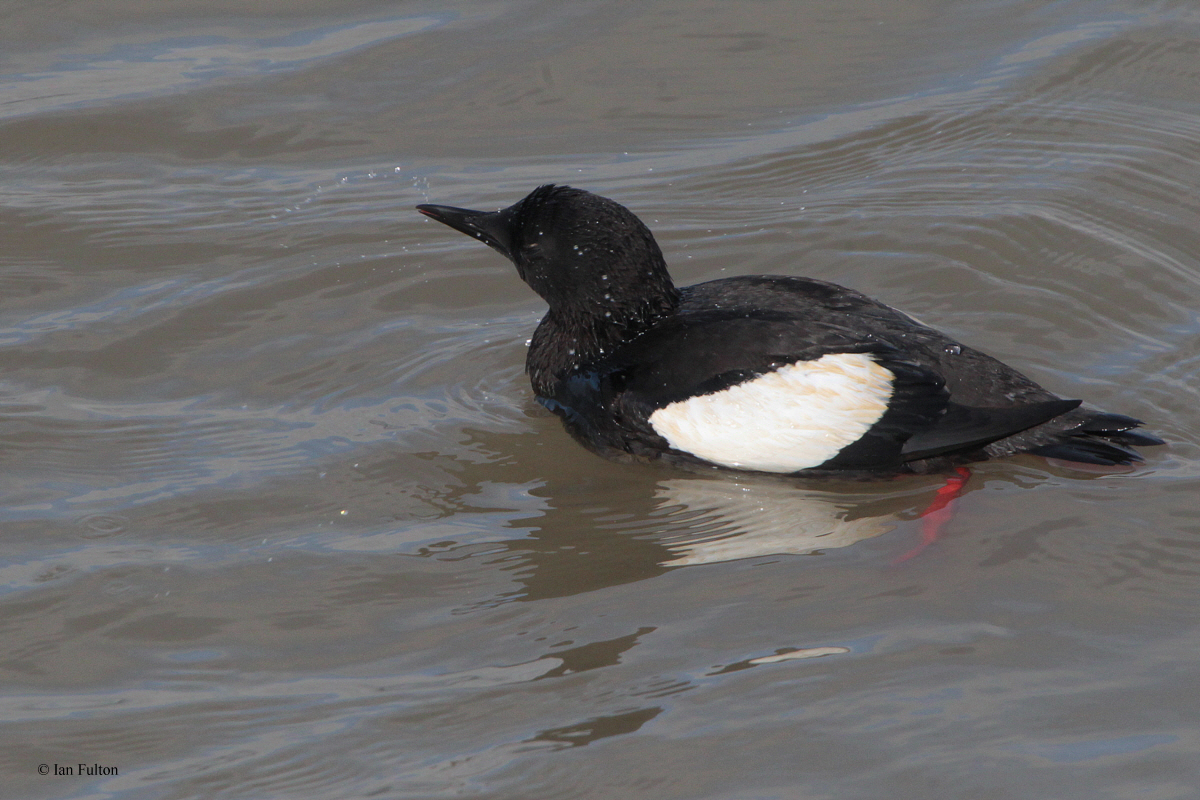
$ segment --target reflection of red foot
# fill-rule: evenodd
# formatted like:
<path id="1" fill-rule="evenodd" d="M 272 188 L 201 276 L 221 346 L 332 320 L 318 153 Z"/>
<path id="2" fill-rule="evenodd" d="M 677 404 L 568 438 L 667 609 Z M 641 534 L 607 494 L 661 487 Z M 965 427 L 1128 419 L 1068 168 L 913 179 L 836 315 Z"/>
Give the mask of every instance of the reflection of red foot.
<path id="1" fill-rule="evenodd" d="M 955 475 L 947 478 L 945 485 L 937 490 L 935 498 L 919 516 L 921 523 L 921 539 L 918 545 L 896 559 L 892 564 L 899 564 L 917 555 L 937 540 L 943 527 L 949 522 L 953 515 L 952 502 L 960 496 L 971 474 L 967 467 L 960 467 L 955 470 Z"/>

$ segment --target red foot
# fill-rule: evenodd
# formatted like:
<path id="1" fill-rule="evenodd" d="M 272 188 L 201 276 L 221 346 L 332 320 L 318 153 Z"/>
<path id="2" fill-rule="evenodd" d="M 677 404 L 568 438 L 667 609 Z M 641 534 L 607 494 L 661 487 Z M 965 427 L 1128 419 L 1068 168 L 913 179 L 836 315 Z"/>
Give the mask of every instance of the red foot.
<path id="1" fill-rule="evenodd" d="M 911 550 L 895 559 L 894 564 L 898 564 L 913 558 L 937 540 L 943 528 L 953 516 L 953 503 L 961 494 L 971 474 L 967 467 L 960 467 L 955 470 L 955 475 L 947 478 L 945 485 L 937 490 L 935 498 L 919 516 L 921 523 L 921 538 L 919 543 Z"/>

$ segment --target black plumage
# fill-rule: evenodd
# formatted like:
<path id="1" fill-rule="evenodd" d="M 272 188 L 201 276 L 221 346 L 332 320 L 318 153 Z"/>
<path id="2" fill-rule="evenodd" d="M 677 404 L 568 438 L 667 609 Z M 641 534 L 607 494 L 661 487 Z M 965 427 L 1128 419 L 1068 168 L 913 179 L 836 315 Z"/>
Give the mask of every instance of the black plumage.
<path id="1" fill-rule="evenodd" d="M 806 474 L 887 474 L 940 470 L 952 465 L 1024 452 L 1089 464 L 1124 465 L 1142 460 L 1131 447 L 1163 443 L 1155 436 L 1133 429 L 1142 423 L 1130 417 L 1102 412 L 1054 395 L 1010 367 L 856 291 L 814 279 L 778 276 L 733 277 L 676 289 L 651 231 L 626 208 L 608 199 L 571 187 L 546 185 L 504 210 L 487 212 L 433 205 L 417 206 L 422 213 L 486 243 L 513 261 L 522 279 L 550 305 L 531 341 L 526 365 L 536 395 L 584 445 L 606 456 L 665 460 L 675 464 L 718 466 L 685 450 L 671 446 L 650 416 L 698 395 L 715 395 L 794 364 L 811 364 L 825 356 L 862 356 L 891 376 L 885 409 L 863 434 L 820 463 L 796 472 Z"/>

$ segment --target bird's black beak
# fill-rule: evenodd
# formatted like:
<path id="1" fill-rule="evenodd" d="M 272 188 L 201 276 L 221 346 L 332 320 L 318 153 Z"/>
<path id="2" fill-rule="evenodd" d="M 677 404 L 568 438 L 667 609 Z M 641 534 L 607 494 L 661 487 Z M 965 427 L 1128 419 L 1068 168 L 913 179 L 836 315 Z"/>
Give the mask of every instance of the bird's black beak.
<path id="1" fill-rule="evenodd" d="M 454 229 L 477 239 L 496 250 L 511 260 L 512 256 L 508 209 L 494 212 L 488 212 L 429 204 L 415 206 L 419 212 Z"/>

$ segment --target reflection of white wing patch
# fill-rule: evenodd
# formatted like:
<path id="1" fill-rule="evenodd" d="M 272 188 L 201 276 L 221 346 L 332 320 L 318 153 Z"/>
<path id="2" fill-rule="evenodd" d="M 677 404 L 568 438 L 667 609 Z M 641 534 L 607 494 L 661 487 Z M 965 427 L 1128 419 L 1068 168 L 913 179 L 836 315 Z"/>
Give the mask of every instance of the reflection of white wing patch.
<path id="1" fill-rule="evenodd" d="M 715 393 L 696 396 L 658 409 L 649 418 L 654 430 L 676 449 L 723 466 L 768 472 L 787 473 L 820 465 L 863 436 L 886 412 L 894 375 L 865 354 L 831 354 L 812 361 L 801 361 Z"/>

